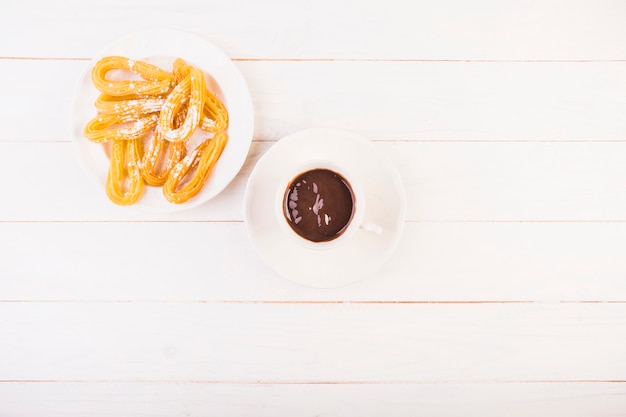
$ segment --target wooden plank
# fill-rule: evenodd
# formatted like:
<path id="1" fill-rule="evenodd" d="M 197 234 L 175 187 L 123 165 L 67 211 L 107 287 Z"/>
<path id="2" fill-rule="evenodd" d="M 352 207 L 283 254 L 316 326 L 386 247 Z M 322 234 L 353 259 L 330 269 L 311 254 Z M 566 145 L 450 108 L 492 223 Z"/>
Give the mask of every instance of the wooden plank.
<path id="1" fill-rule="evenodd" d="M 346 287 L 322 291 L 296 285 L 281 278 L 262 262 L 248 236 L 244 223 L 184 222 L 0 223 L 0 278 L 3 300 L 69 300 L 118 301 L 122 300 L 215 302 L 220 301 L 268 302 L 299 301 L 379 301 L 383 302 L 478 301 L 626 301 L 626 223 L 545 223 L 541 222 L 473 223 L 407 223 L 400 244 L 392 258 L 373 277 Z"/>
<path id="2" fill-rule="evenodd" d="M 0 16 L 0 70 L 4 81 L 0 104 L 0 178 L 4 178 L 0 214 L 0 416 L 55 415 L 285 415 L 509 415 L 618 416 L 626 410 L 626 217 L 626 169 L 624 8 L 617 0 L 546 1 L 517 5 L 488 0 L 417 3 L 365 0 L 357 6 L 328 0 L 314 2 L 271 0 L 262 2 L 182 1 L 66 0 L 57 3 L 24 1 L 7 5 Z M 214 203 L 175 215 L 148 215 L 110 205 L 79 168 L 69 140 L 70 101 L 75 81 L 91 55 L 120 34 L 157 26 L 189 30 L 215 43 L 234 59 L 250 85 L 256 112 L 255 142 L 241 174 Z M 291 285 L 261 262 L 247 236 L 241 210 L 244 184 L 256 160 L 285 134 L 315 126 L 339 127 L 363 133 L 391 154 L 405 180 L 410 204 L 405 233 L 394 257 L 375 276 L 346 288 L 322 291 Z"/>
<path id="3" fill-rule="evenodd" d="M 245 63 L 240 64 L 250 85 L 258 112 L 256 134 L 259 139 L 277 138 L 286 133 L 313 126 L 337 127 L 357 131 L 380 140 L 396 139 L 417 140 L 495 140 L 499 141 L 540 140 L 623 140 L 625 133 L 622 116 L 626 108 L 623 98 L 626 93 L 626 82 L 622 76 L 626 62 L 579 63 L 479 62 L 325 62 Z"/>
<path id="4" fill-rule="evenodd" d="M 0 71 L 4 76 L 3 93 L 0 98 L 0 106 L 3 110 L 0 119 L 2 125 L 0 141 L 30 140 L 69 141 L 71 129 L 70 119 L 71 117 L 70 108 L 76 85 L 83 69 L 87 66 L 89 62 L 73 61 L 26 61 L 1 59 L 0 64 Z"/>
<path id="5" fill-rule="evenodd" d="M 404 383 L 417 383 L 503 381 L 623 381 L 626 369 L 623 353 L 626 348 L 626 304 L 570 304 L 554 303 L 512 304 L 300 304 L 162 303 L 23 303 L 0 303 L 1 331 L 5 336 L 0 347 L 2 362 L 1 379 L 7 381 L 29 381 L 33 380 L 138 382 L 147 380 L 194 381 L 209 383 Z"/>
<path id="6" fill-rule="evenodd" d="M 61 57 L 89 57 L 113 39 L 131 32 L 154 27 L 167 27 L 196 33 L 218 44 L 231 56 L 240 58 L 323 59 L 538 60 L 605 60 L 624 59 L 624 33 L 622 24 L 626 19 L 626 11 L 619 0 L 586 0 L 573 3 L 553 0 L 523 4 L 482 0 L 469 3 L 457 0 L 410 3 L 400 0 L 379 1 L 369 0 L 355 4 L 330 0 L 312 2 L 276 0 L 260 2 L 252 1 L 229 3 L 210 1 L 187 0 L 174 3 L 163 0 L 144 2 L 129 4 L 121 0 L 112 0 L 105 3 L 95 0 L 66 0 L 55 4 L 40 1 L 13 3 L 4 8 L 0 21 L 0 39 L 8 40 L 0 44 L 0 56 Z"/>
<path id="7" fill-rule="evenodd" d="M 406 220 L 414 221 L 626 221 L 626 142 L 604 143 L 504 143 L 394 142 L 382 141 L 374 144 L 391 157 L 402 177 L 408 201 Z M 251 171 L 261 156 L 271 148 L 273 142 L 254 142 L 242 170 L 229 186 L 215 199 L 193 210 L 167 214 L 146 213 L 133 207 L 119 207 L 110 202 L 102 189 L 79 165 L 77 156 L 70 142 L 0 142 L 0 177 L 9 179 L 4 185 L 4 200 L 0 207 L 0 220 L 10 221 L 242 221 L 244 191 Z M 47 175 L 34 176 L 37 171 Z"/>
<path id="8" fill-rule="evenodd" d="M 459 141 L 623 141 L 626 136 L 623 120 L 626 104 L 623 99 L 626 95 L 626 62 L 439 62 L 269 61 L 236 62 L 249 86 L 255 109 L 255 138 L 262 140 L 276 140 L 289 133 L 311 127 L 336 127 L 355 131 L 379 140 Z M 76 82 L 88 61 L 6 60 L 0 60 L 0 69 L 6 80 L 0 102 L 3 109 L 1 140 L 69 140 L 70 105 Z M 53 82 L 43 74 L 54 74 Z"/>
<path id="9" fill-rule="evenodd" d="M 626 389 L 623 383 L 529 383 L 423 384 L 383 384 L 367 385 L 337 384 L 297 385 L 236 384 L 166 383 L 56 383 L 0 383 L 0 407 L 7 416 L 17 417 L 34 415 L 43 416 L 63 415 L 68 417 L 103 416 L 133 417 L 139 415 L 166 417 L 178 415 L 214 415 L 240 417 L 265 417 L 335 415 L 384 416 L 414 416 L 418 413 L 435 417 L 466 416 L 482 416 L 486 417 L 542 415 L 576 417 L 621 417 L 626 404 Z"/>

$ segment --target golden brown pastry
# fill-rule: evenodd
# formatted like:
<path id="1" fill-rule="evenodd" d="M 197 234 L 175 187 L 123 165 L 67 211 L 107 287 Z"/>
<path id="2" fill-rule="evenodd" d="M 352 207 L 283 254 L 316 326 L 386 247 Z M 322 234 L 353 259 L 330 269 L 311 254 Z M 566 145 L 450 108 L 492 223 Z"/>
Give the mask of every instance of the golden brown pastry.
<path id="1" fill-rule="evenodd" d="M 108 198 L 118 205 L 127 205 L 136 203 L 143 193 L 146 184 L 153 186 L 163 186 L 163 194 L 168 201 L 179 204 L 187 201 L 199 193 L 209 177 L 227 142 L 228 113 L 226 107 L 207 87 L 204 72 L 179 58 L 174 61 L 171 73 L 148 63 L 119 56 L 110 56 L 101 59 L 95 65 L 91 73 L 94 86 L 101 92 L 94 104 L 98 114 L 86 123 L 83 136 L 96 143 L 111 142 L 110 164 L 105 187 Z M 189 140 L 198 129 L 215 134 L 207 139 L 188 154 Z M 109 80 L 106 75 L 113 70 L 125 70 L 139 75 L 142 79 Z"/>
<path id="2" fill-rule="evenodd" d="M 163 193 L 166 199 L 171 202 L 177 204 L 183 203 L 197 195 L 207 180 L 218 159 L 219 159 L 228 140 L 227 134 L 224 131 L 216 133 L 214 137 L 206 140 L 197 147 L 173 168 L 163 187 Z"/>
<path id="3" fill-rule="evenodd" d="M 157 128 L 149 142 L 147 149 L 142 158 L 141 171 L 143 178 L 147 184 L 155 186 L 162 186 L 165 182 L 171 171 L 174 167 L 186 154 L 186 142 L 170 142 L 164 139 Z"/>
<path id="4" fill-rule="evenodd" d="M 165 94 L 169 92 L 173 86 L 175 81 L 175 75 L 156 66 L 142 61 L 138 61 L 119 56 L 108 56 L 101 59 L 97 62 L 92 70 L 92 81 L 95 87 L 103 93 L 114 96 L 137 95 L 146 95 Z M 142 77 L 144 80 L 109 80 L 105 77 L 110 70 L 124 70 L 132 72 Z"/>
<path id="5" fill-rule="evenodd" d="M 111 157 L 111 161 L 108 173 L 105 187 L 107 195 L 113 202 L 119 205 L 130 205 L 135 203 L 141 196 L 144 190 L 144 184 L 138 164 L 140 157 L 141 144 L 139 140 L 116 140 L 112 142 Z"/>

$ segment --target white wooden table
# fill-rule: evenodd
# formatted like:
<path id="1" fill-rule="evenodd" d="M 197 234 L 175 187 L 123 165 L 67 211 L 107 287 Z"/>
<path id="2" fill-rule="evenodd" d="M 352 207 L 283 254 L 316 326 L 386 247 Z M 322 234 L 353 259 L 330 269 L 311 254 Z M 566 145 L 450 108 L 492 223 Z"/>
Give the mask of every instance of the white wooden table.
<path id="1" fill-rule="evenodd" d="M 3 4 L 0 20 L 0 416 L 626 416 L 626 6 L 625 2 L 596 0 L 519 2 L 442 0 L 438 2 L 317 0 L 168 1 L 88 0 L 37 2 L 27 0 Z M 172 214 L 152 214 L 113 205 L 80 167 L 69 136 L 69 108 L 75 82 L 95 52 L 122 35 L 159 26 L 192 32 L 217 45 L 234 61 L 248 83 L 255 109 L 254 141 L 243 169 L 222 194 L 199 208 Z M 285 135 L 310 127 L 344 128 L 366 136 L 393 159 L 404 181 L 408 203 L 404 233 L 395 255 L 372 277 L 341 289 L 316 290 L 282 279 L 261 261 L 247 234 L 242 205 L 246 182 L 258 159 Z M 167 256 L 154 250 L 154 244 L 175 237 L 185 243 L 168 247 Z"/>

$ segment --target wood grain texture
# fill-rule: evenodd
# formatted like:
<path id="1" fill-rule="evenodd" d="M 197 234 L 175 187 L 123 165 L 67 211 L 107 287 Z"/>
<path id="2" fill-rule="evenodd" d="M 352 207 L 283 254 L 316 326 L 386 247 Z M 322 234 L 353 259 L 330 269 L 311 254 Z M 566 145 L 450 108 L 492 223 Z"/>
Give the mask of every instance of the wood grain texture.
<path id="1" fill-rule="evenodd" d="M 0 345 L 2 363 L 1 380 L 17 381 L 42 380 L 114 381 L 129 382 L 145 380 L 263 383 L 332 383 L 519 381 L 602 381 L 623 380 L 626 369 L 623 353 L 626 348 L 626 304 L 552 304 L 396 304 L 378 308 L 360 304 L 276 304 L 58 303 L 0 303 L 1 331 L 13 336 Z"/>
<path id="2" fill-rule="evenodd" d="M 626 182 L 626 47 L 626 6 L 618 0 L 502 2 L 492 0 L 392 1 L 225 1 L 27 0 L 4 5 L 0 17 L 0 189 L 0 416 L 314 416 L 626 416 Z M 70 106 L 76 80 L 99 49 L 128 32 L 156 27 L 186 30 L 210 40 L 232 58 L 249 85 L 255 111 L 254 142 L 242 171 L 219 197 L 195 210 L 161 216 L 113 206 L 80 168 L 70 140 Z M 408 211 L 401 243 L 390 261 L 369 278 L 340 289 L 316 290 L 289 283 L 262 263 L 248 237 L 242 211 L 243 190 L 254 164 L 282 136 L 308 127 L 336 127 L 355 131 L 368 137 L 395 162 L 407 189 Z"/>
<path id="3" fill-rule="evenodd" d="M 136 1 L 129 5 L 127 1 L 66 0 L 53 3 L 30 0 L 12 4 L 4 8 L 0 21 L 0 39 L 19 39 L 19 42 L 0 42 L 0 56 L 53 57 L 88 57 L 116 37 L 147 28 L 164 27 L 190 31 L 221 45 L 229 55 L 236 58 L 328 59 L 507 60 L 626 60 L 624 46 L 617 41 L 623 38 L 623 22 L 626 18 L 626 9 L 620 0 L 589 0 L 570 2 L 559 0 L 535 1 L 522 3 L 481 0 L 469 3 L 455 0 L 433 2 L 421 1 L 409 3 L 402 0 L 377 1 L 369 0 L 357 2 L 326 0 L 313 2 L 301 0 L 287 2 L 280 0 L 238 3 L 189 0 L 173 3 L 169 1 Z"/>
<path id="4" fill-rule="evenodd" d="M 3 281 L 2 299 L 16 301 L 22 300 L 149 301 L 154 302 L 287 301 L 374 301 L 382 304 L 370 306 L 373 311 L 385 311 L 387 301 L 412 301 L 423 302 L 458 301 L 626 301 L 626 223 L 455 223 L 408 223 L 396 253 L 375 275 L 356 284 L 333 290 L 317 290 L 293 284 L 281 278 L 262 262 L 248 237 L 244 223 L 196 222 L 28 223 L 0 223 L 1 251 L 4 256 L 0 271 Z M 165 243 L 168 237 L 174 237 L 176 243 Z"/>
<path id="5" fill-rule="evenodd" d="M 39 416 L 43 417 L 61 415 L 69 417 L 102 416 L 134 417 L 138 415 L 164 417 L 197 415 L 235 417 L 273 417 L 277 415 L 310 417 L 324 415 L 355 415 L 371 417 L 392 414 L 399 417 L 407 417 L 422 414 L 438 417 L 456 415 L 494 417 L 502 416 L 523 417 L 530 415 L 564 415 L 572 417 L 622 417 L 626 399 L 626 388 L 623 383 L 588 383 L 582 382 L 554 383 L 485 383 L 463 384 L 453 383 L 427 384 L 224 384 L 143 382 L 131 383 L 54 382 L 50 383 L 0 383 L 0 406 L 6 415 L 13 417 Z"/>

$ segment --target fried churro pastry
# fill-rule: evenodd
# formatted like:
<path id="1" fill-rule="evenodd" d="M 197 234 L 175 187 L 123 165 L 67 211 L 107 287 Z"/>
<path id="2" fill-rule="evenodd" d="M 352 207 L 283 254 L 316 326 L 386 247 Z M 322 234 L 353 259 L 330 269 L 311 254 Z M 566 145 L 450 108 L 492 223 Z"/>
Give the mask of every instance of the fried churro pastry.
<path id="1" fill-rule="evenodd" d="M 166 199 L 171 202 L 177 204 L 184 203 L 196 195 L 207 180 L 228 141 L 228 135 L 224 132 L 218 132 L 214 137 L 204 141 L 174 167 L 163 186 L 163 193 Z M 180 186 L 183 181 L 187 181 L 184 185 Z"/>
<path id="2" fill-rule="evenodd" d="M 210 132 L 217 132 L 224 130 L 228 127 L 228 114 L 223 103 L 205 86 L 205 93 L 206 97 L 204 105 L 202 109 L 202 116 L 199 127 L 204 130 Z M 173 65 L 173 71 L 178 81 L 181 81 L 190 74 L 192 67 L 184 62 L 182 59 L 178 58 Z"/>
<path id="3" fill-rule="evenodd" d="M 111 142 L 110 164 L 105 187 L 108 198 L 118 205 L 128 205 L 136 203 L 143 193 L 146 184 L 153 186 L 163 186 L 163 194 L 168 201 L 177 204 L 184 203 L 199 193 L 209 177 L 227 142 L 228 113 L 226 107 L 207 86 L 204 72 L 179 58 L 174 61 L 170 72 L 148 63 L 119 56 L 110 56 L 101 59 L 96 63 L 91 73 L 94 86 L 101 92 L 94 104 L 98 114 L 86 123 L 83 136 L 95 143 Z M 198 138 L 193 134 L 198 131 L 213 133 L 213 137 L 207 138 L 188 155 L 187 150 Z M 135 73 L 127 79 L 120 80 L 119 74 L 108 79 L 107 74 L 115 69 Z"/>
<path id="4" fill-rule="evenodd" d="M 105 187 L 107 195 L 111 201 L 119 205 L 130 205 L 135 203 L 141 196 L 144 190 L 144 184 L 138 164 L 140 157 L 141 144 L 139 140 L 117 140 L 112 142 L 111 158 L 111 162 L 108 173 Z"/>
<path id="5" fill-rule="evenodd" d="M 218 132 L 227 129 L 228 125 L 228 113 L 224 105 L 212 92 L 207 89 L 206 92 L 206 98 L 203 110 L 203 116 L 200 124 L 200 128 L 206 131 L 213 132 Z"/>
<path id="6" fill-rule="evenodd" d="M 191 67 L 188 74 L 177 84 L 167 98 L 162 108 L 159 119 L 158 126 L 162 133 L 164 139 L 173 142 L 185 141 L 193 134 L 198 127 L 202 117 L 204 105 L 206 98 L 206 87 L 204 75 L 199 69 Z M 181 126 L 177 128 L 174 127 L 174 118 L 186 104 L 186 111 L 184 120 Z"/>
<path id="7" fill-rule="evenodd" d="M 186 154 L 186 142 L 171 142 L 164 139 L 157 128 L 149 142 L 148 147 L 142 159 L 141 167 L 141 171 L 143 178 L 147 184 L 155 186 L 160 186 L 164 184 L 173 168 Z"/>
<path id="8" fill-rule="evenodd" d="M 122 96 L 112 96 L 105 94 L 100 94 L 94 104 L 99 113 L 124 114 L 141 116 L 143 114 L 160 112 L 162 107 L 165 102 L 165 96 L 140 96 L 136 95 Z"/>
<path id="9" fill-rule="evenodd" d="M 155 112 L 147 115 L 119 115 L 106 113 L 102 113 L 87 124 L 84 130 L 84 134 L 87 139 L 97 143 L 107 142 L 117 140 L 134 140 L 142 138 L 154 129 L 158 121 L 158 113 Z"/>
<path id="10" fill-rule="evenodd" d="M 92 81 L 95 87 L 103 93 L 114 96 L 122 96 L 134 94 L 142 95 L 167 94 L 174 85 L 175 77 L 172 73 L 164 70 L 154 65 L 141 61 L 137 61 L 119 56 L 109 56 L 101 59 L 97 62 L 92 70 Z M 109 80 L 105 77 L 109 71 L 121 69 L 132 72 L 143 78 L 143 80 Z"/>

